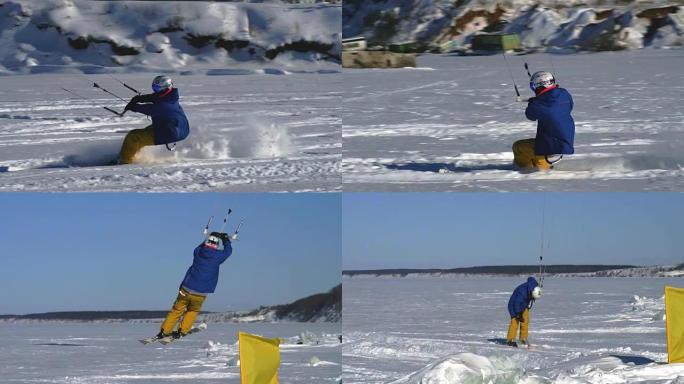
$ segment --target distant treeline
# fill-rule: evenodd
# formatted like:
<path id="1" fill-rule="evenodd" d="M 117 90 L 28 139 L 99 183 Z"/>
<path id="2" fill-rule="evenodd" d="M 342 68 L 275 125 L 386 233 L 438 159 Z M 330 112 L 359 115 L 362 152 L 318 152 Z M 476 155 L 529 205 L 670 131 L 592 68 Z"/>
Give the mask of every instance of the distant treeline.
<path id="1" fill-rule="evenodd" d="M 255 315 L 267 310 L 274 310 L 277 319 L 286 319 L 305 322 L 318 320 L 321 316 L 327 321 L 335 321 L 341 316 L 342 294 L 342 285 L 340 284 L 325 293 L 315 294 L 295 301 L 289 304 L 264 307 L 254 310 L 245 315 Z M 0 315 L 0 320 L 54 320 L 77 321 L 134 320 L 163 319 L 169 311 L 156 311 L 130 310 L 128 311 L 79 311 L 38 313 L 22 315 Z M 216 314 L 216 312 L 200 312 L 204 314 Z"/>
<path id="2" fill-rule="evenodd" d="M 343 276 L 368 275 L 380 276 L 389 275 L 394 275 L 405 276 L 409 274 L 485 274 L 489 275 L 493 274 L 510 275 L 534 274 L 539 272 L 539 265 L 505 265 L 501 266 L 484 266 L 444 269 L 388 269 L 366 270 L 343 270 Z M 635 268 L 635 266 L 629 265 L 547 265 L 544 272 L 548 274 L 573 273 L 592 273 L 601 271 L 618 269 Z"/>
<path id="3" fill-rule="evenodd" d="M 80 311 L 58 312 L 37 313 L 22 315 L 0 315 L 0 320 L 5 319 L 18 319 L 41 320 L 60 320 L 83 321 L 106 320 L 119 320 L 156 319 L 164 318 L 169 311 L 155 311 L 133 310 L 127 311 Z"/>

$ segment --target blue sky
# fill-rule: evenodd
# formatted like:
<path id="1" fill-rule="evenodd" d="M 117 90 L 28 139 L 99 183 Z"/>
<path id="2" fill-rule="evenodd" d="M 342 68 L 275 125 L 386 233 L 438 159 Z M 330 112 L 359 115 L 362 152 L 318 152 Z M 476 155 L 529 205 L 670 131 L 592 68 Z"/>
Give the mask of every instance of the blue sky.
<path id="1" fill-rule="evenodd" d="M 0 199 L 0 268 L 3 272 L 3 299 L 0 305 L 0 314 L 76 310 L 170 309 L 179 285 L 192 260 L 192 251 L 203 239 L 202 231 L 210 214 L 215 216 L 213 228 L 218 230 L 227 207 L 234 209 L 228 227 L 232 232 L 240 217 L 246 219 L 232 256 L 223 264 L 216 293 L 207 298 L 204 309 L 213 311 L 256 308 L 260 305 L 281 304 L 315 293 L 326 291 L 340 283 L 341 254 L 340 229 L 340 194 L 268 194 L 252 193 L 134 194 L 126 193 L 54 194 L 4 193 Z"/>
<path id="2" fill-rule="evenodd" d="M 408 268 L 442 268 L 486 265 L 537 264 L 540 250 L 542 210 L 546 198 L 546 240 L 545 261 L 550 264 L 630 264 L 639 265 L 672 264 L 684 262 L 684 237 L 682 233 L 684 218 L 684 194 L 678 193 L 387 193 L 383 194 L 343 194 L 343 269 Z"/>

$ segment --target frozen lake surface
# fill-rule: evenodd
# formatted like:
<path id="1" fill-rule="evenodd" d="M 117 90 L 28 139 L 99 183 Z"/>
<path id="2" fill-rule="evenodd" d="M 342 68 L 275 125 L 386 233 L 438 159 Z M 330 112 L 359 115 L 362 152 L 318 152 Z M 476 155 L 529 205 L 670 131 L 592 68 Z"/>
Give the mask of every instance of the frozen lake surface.
<path id="1" fill-rule="evenodd" d="M 529 341 L 533 346 L 529 349 L 514 349 L 494 342 L 505 338 L 510 318 L 507 311 L 507 302 L 513 290 L 525 278 L 483 277 L 428 277 L 382 278 L 356 277 L 344 278 L 343 379 L 345 383 L 418 383 L 441 384 L 474 383 L 574 384 L 585 383 L 684 383 L 684 364 L 667 365 L 666 341 L 663 317 L 664 285 L 684 286 L 682 278 L 547 278 L 544 285 L 544 296 L 536 302 L 531 312 Z"/>
<path id="2" fill-rule="evenodd" d="M 134 95 L 109 75 L 53 74 L 14 75 L 0 78 L 0 191 L 143 191 L 147 192 L 204 191 L 335 191 L 340 189 L 341 135 L 341 86 L 339 73 L 322 73 L 238 74 L 241 70 L 226 70 L 216 76 L 204 74 L 171 75 L 180 91 L 182 105 L 192 126 L 190 136 L 171 153 L 163 145 L 144 150 L 137 165 L 104 166 L 117 156 L 125 134 L 132 129 L 143 128 L 151 123 L 144 115 L 129 112 L 122 118 L 104 110 L 103 105 L 121 111 L 125 103 L 93 87 L 93 82 L 126 99 Z M 114 75 L 120 80 L 144 92 L 148 92 L 153 73 Z M 92 100 L 84 100 L 64 91 L 62 86 Z"/>
<path id="3" fill-rule="evenodd" d="M 502 55 L 464 57 L 426 54 L 418 57 L 418 69 L 353 69 L 344 71 L 343 154 L 343 181 L 347 191 L 586 191 L 681 190 L 684 186 L 684 110 L 680 107 L 684 92 L 684 50 L 643 49 L 634 51 L 563 55 L 537 54 L 507 57 L 523 98 L 532 96 L 523 64 L 527 61 L 532 71 L 547 70 L 554 72 L 560 85 L 570 91 L 574 99 L 573 115 L 576 123 L 575 155 L 566 157 L 553 172 L 524 174 L 513 169 L 511 146 L 516 140 L 534 137 L 537 122 L 528 121 L 524 115 L 525 103 L 515 102 L 515 92 Z"/>
<path id="4" fill-rule="evenodd" d="M 159 323 L 138 324 L 118 323 L 104 324 L 82 323 L 57 323 L 17 324 L 1 323 L 0 328 L 0 375 L 2 383 L 67 383 L 71 384 L 138 383 L 239 383 L 239 366 L 235 366 L 235 360 L 238 355 L 237 330 L 273 337 L 288 338 L 280 347 L 281 353 L 280 381 L 284 383 L 338 383 L 340 379 L 341 349 L 338 337 L 342 328 L 339 323 L 211 324 L 207 330 L 166 346 L 157 344 L 143 345 L 136 340 L 152 336 L 158 331 Z M 319 343 L 295 345 L 300 333 L 309 332 L 319 336 Z"/>

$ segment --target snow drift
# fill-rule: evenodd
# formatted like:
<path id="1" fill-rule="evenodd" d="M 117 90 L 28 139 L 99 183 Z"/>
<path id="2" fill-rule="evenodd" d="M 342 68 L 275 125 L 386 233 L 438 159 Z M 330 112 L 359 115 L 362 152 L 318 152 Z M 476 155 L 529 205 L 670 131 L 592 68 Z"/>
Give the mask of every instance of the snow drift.
<path id="1" fill-rule="evenodd" d="M 131 71 L 149 70 L 186 71 L 190 68 L 222 68 L 256 62 L 264 66 L 296 68 L 309 65 L 315 67 L 327 66 L 329 70 L 336 68 L 340 57 L 339 6 L 319 5 L 307 7 L 281 4 L 250 4 L 191 2 L 94 2 L 78 0 L 49 0 L 45 1 L 16 0 L 0 3 L 0 72 L 36 73 L 69 69 L 86 73 L 102 72 L 107 68 L 125 68 Z"/>
<path id="2" fill-rule="evenodd" d="M 621 383 L 655 383 L 659 382 L 680 383 L 684 375 L 684 364 L 662 365 L 645 359 L 631 358 L 623 356 L 611 356 L 586 359 L 576 359 L 565 364 L 571 365 L 576 362 L 575 366 L 564 371 L 559 371 L 552 379 L 525 372 L 521 365 L 511 358 L 496 356 L 488 357 L 470 353 L 460 353 L 440 360 L 409 376 L 391 383 L 396 384 L 501 384 L 515 383 L 520 384 L 576 384 Z"/>

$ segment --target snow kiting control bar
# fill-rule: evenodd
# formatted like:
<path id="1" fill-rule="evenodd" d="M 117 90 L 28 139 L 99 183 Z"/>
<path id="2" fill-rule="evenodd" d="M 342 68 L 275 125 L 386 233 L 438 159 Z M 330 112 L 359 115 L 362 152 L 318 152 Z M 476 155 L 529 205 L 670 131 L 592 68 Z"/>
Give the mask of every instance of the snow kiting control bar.
<path id="1" fill-rule="evenodd" d="M 127 103 L 127 101 L 119 96 L 113 93 L 97 84 L 98 83 L 93 82 L 93 87 L 94 87 L 101 90 L 106 93 L 111 95 L 126 103 Z"/>
<path id="2" fill-rule="evenodd" d="M 206 236 L 204 237 L 208 236 L 209 232 L 209 228 L 213 220 L 213 214 L 209 219 L 203 231 L 203 234 Z"/>
<path id="3" fill-rule="evenodd" d="M 110 74 L 107 75 L 110 77 L 121 84 L 128 89 L 139 95 L 142 94 L 138 90 L 128 85 L 119 79 L 115 77 Z"/>
<path id="4" fill-rule="evenodd" d="M 229 214 L 230 215 L 232 211 L 233 210 L 229 208 L 229 209 L 224 217 L 224 218 L 220 231 L 222 234 L 225 229 L 225 228 Z"/>
<path id="5" fill-rule="evenodd" d="M 226 227 L 229 215 L 232 213 L 232 209 L 229 208 L 225 216 L 224 217 L 223 222 L 220 229 L 220 233 L 224 233 L 225 227 Z M 212 215 L 209 219 L 203 231 L 206 239 L 210 233 L 210 227 L 214 216 Z M 237 238 L 238 233 L 244 222 L 244 218 L 239 223 L 233 233 L 233 237 Z"/>
<path id="6" fill-rule="evenodd" d="M 70 90 L 63 87 L 61 89 L 80 98 L 88 101 L 92 101 L 92 100 L 78 94 L 73 91 Z M 121 117 L 123 116 L 123 112 L 121 113 L 118 112 L 108 107 L 104 106 L 102 108 L 114 114 Z"/>

